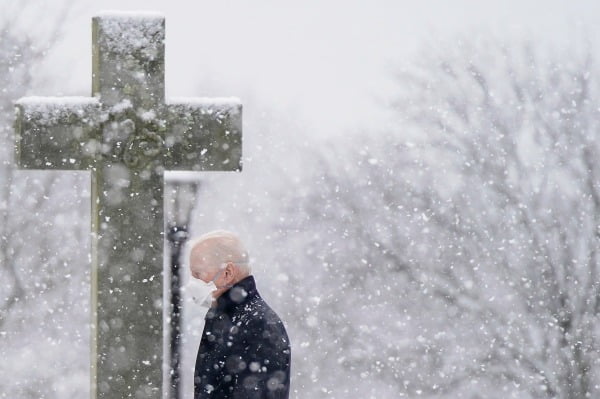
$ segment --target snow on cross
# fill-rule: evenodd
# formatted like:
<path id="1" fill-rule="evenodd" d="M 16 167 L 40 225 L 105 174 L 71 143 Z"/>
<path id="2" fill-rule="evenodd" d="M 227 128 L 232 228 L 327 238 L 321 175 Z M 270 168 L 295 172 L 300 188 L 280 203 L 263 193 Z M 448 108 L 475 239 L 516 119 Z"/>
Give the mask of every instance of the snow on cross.
<path id="1" fill-rule="evenodd" d="M 94 17 L 92 23 L 93 60 L 92 97 L 22 98 L 16 102 L 16 159 L 20 168 L 31 169 L 91 170 L 92 212 L 92 398 L 117 398 L 132 397 L 159 398 L 162 394 L 163 336 L 163 191 L 165 170 L 241 170 L 241 105 L 238 99 L 180 99 L 164 102 L 164 56 L 165 18 L 155 13 L 126 13 L 110 12 Z"/>

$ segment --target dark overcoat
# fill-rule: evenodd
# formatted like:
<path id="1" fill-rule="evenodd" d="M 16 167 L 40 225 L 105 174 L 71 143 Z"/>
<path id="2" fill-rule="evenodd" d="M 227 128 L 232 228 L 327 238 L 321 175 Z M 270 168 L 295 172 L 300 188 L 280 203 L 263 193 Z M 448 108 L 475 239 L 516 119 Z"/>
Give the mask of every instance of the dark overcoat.
<path id="1" fill-rule="evenodd" d="M 258 293 L 253 276 L 249 276 L 236 284 L 217 299 L 216 304 L 208 311 L 196 361 L 194 383 L 195 399 L 213 398 L 224 399 L 289 399 L 291 354 L 290 343 L 284 326 L 280 318 L 266 303 Z"/>

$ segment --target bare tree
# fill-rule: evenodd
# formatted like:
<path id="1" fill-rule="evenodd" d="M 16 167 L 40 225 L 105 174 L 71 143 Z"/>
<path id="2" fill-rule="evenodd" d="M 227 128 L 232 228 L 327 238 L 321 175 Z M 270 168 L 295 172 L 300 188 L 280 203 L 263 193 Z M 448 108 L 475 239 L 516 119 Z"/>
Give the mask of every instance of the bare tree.
<path id="1" fill-rule="evenodd" d="M 75 9 L 72 1 L 55 1 L 52 16 L 47 15 L 43 7 L 51 4 L 32 0 L 3 4 L 0 20 L 0 152 L 0 355 L 5 360 L 0 368 L 0 392 L 7 397 L 44 398 L 84 395 L 89 386 L 87 377 L 88 336 L 81 333 L 86 330 L 85 305 L 88 301 L 86 285 L 88 259 L 86 255 L 89 225 L 73 222 L 82 219 L 82 212 L 88 205 L 77 189 L 83 186 L 83 175 L 74 173 L 18 171 L 14 163 L 13 102 L 34 89 L 34 74 L 48 53 L 61 37 L 63 20 Z M 34 36 L 29 32 L 36 27 L 39 34 Z M 31 25 L 32 21 L 43 21 L 43 24 Z"/>
<path id="2" fill-rule="evenodd" d="M 591 45 L 557 49 L 533 42 L 502 44 L 494 40 L 465 39 L 425 50 L 419 59 L 398 72 L 399 93 L 392 107 L 398 118 L 397 131 L 383 131 L 346 142 L 330 141 L 313 159 L 314 165 L 288 203 L 288 218 L 278 225 L 282 240 L 301 240 L 305 252 L 296 260 L 291 287 L 302 287 L 293 279 L 315 281 L 314 293 L 296 292 L 296 298 L 318 297 L 319 324 L 307 325 L 299 315 L 297 326 L 321 348 L 320 364 L 344 369 L 350 384 L 372 385 L 371 393 L 394 392 L 408 396 L 491 398 L 594 398 L 600 393 L 599 334 L 600 298 L 599 264 L 600 238 L 600 81 Z M 307 300 L 295 311 L 306 315 Z"/>
<path id="3" fill-rule="evenodd" d="M 4 319 L 3 314 L 8 313 L 14 304 L 23 298 L 24 294 L 23 288 L 13 262 L 10 262 L 10 233 L 13 229 L 9 205 L 15 170 L 13 158 L 14 139 L 12 127 L 14 115 L 13 102 L 25 94 L 32 85 L 34 68 L 45 58 L 47 49 L 53 46 L 59 38 L 60 32 L 60 26 L 57 22 L 51 26 L 45 43 L 33 44 L 32 38 L 19 32 L 17 28 L 25 28 L 21 24 L 25 14 L 35 7 L 35 1 L 25 1 L 12 8 L 7 5 L 7 12 L 2 15 L 0 30 L 0 68 L 3 72 L 0 76 L 0 85 L 3 89 L 0 93 L 0 225 L 0 267 L 3 273 L 3 287 L 13 289 L 3 296 L 4 303 L 0 303 L 0 329 Z M 68 3 L 65 3 L 56 21 L 62 21 L 68 11 Z"/>

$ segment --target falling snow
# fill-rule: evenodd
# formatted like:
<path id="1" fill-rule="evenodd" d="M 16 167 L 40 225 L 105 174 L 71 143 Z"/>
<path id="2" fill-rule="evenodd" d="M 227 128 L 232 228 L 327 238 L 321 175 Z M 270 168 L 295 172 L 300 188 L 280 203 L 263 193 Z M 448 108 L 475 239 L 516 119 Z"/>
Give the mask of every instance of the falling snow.
<path id="1" fill-rule="evenodd" d="M 108 35 L 100 42 L 128 61 L 119 67 L 129 75 L 107 90 L 111 95 L 90 95 L 87 80 L 70 96 L 44 97 L 31 94 L 62 92 L 67 77 L 51 54 L 69 54 L 51 34 L 64 17 L 25 0 L 22 8 L 8 8 L 0 26 L 0 235 L 0 399 L 89 397 L 91 364 L 97 356 L 137 376 L 164 376 L 166 382 L 172 370 L 160 370 L 166 341 L 171 320 L 169 242 L 165 241 L 165 269 L 160 270 L 163 238 L 158 232 L 152 242 L 141 233 L 164 204 L 165 226 L 187 216 L 192 236 L 220 227 L 237 231 L 249 247 L 257 288 L 285 323 L 292 347 L 291 398 L 454 398 L 575 399 L 600 397 L 600 185 L 600 83 L 593 35 L 569 33 L 570 46 L 558 45 L 553 35 L 526 36 L 503 30 L 493 36 L 479 26 L 476 36 L 465 27 L 460 34 L 419 42 L 411 54 L 374 51 L 376 41 L 392 43 L 393 29 L 359 18 L 344 30 L 344 11 L 356 6 L 342 4 L 334 11 L 340 25 L 315 35 L 309 27 L 320 24 L 314 10 L 302 22 L 302 35 L 295 31 L 296 21 L 270 25 L 282 11 L 276 9 L 265 23 L 270 32 L 250 46 L 243 36 L 252 34 L 229 24 L 232 15 L 208 14 L 222 25 L 211 37 L 181 36 L 171 38 L 205 58 L 234 57 L 212 71 L 199 61 L 193 76 L 170 76 L 191 94 L 224 93 L 225 97 L 161 97 L 147 84 L 163 52 L 163 14 L 143 11 L 97 13 L 99 30 Z M 206 288 L 190 279 L 185 250 L 182 257 L 182 399 L 192 399 L 194 364 L 210 300 Z M 115 226 L 127 218 L 129 207 L 139 224 L 128 227 L 127 238 L 104 249 L 131 248 L 96 270 L 95 244 L 120 233 Z M 359 78 L 348 72 L 375 57 L 381 58 L 386 90 L 346 90 L 375 78 L 373 71 Z M 94 330 L 97 273 L 107 277 L 109 288 L 101 298 L 116 312 L 106 319 L 101 312 Z M 91 352 L 93 333 L 124 332 L 102 353 Z M 162 386 L 128 383 L 132 397 L 155 397 Z M 323 52 L 306 56 L 304 47 L 275 45 L 298 36 L 310 47 L 324 46 Z M 242 86 L 218 80 L 220 70 L 233 70 L 247 82 Z M 113 212 L 90 217 L 101 198 Z M 359 58 L 334 60 L 347 45 Z M 153 317 L 141 328 L 132 322 L 134 314 Z M 378 114 L 362 110 L 367 91 Z M 266 372 L 258 361 L 243 365 L 254 373 Z M 315 69 L 323 80 L 309 85 L 304 81 Z M 264 11 L 258 6 L 243 13 L 249 21 Z M 193 63 L 189 59 L 167 58 L 166 70 L 178 63 Z M 94 172 L 108 183 L 98 189 L 90 178 Z M 350 129 L 322 133 L 357 118 Z M 211 55 L 202 45 L 216 43 L 222 51 Z M 275 67 L 285 83 L 264 87 L 264 81 L 276 82 Z M 109 393 L 113 385 L 100 380 L 97 391 Z M 185 186 L 198 188 L 197 197 L 183 195 Z M 244 107 L 243 156 L 240 141 L 242 103 Z M 134 359 L 130 355 L 137 344 L 145 350 Z M 263 69 L 243 72 L 260 60 Z M 44 21 L 37 35 L 31 21 Z M 228 32 L 235 32 L 236 40 L 224 42 Z M 128 62 L 141 56 L 148 64 Z M 24 154 L 33 148 L 46 155 Z M 181 24 L 175 16 L 166 25 Z M 19 156 L 27 170 L 17 168 Z M 336 86 L 336 98 L 326 90 Z M 365 4 L 364 18 L 372 18 Z M 144 271 L 145 264 L 160 265 Z"/>

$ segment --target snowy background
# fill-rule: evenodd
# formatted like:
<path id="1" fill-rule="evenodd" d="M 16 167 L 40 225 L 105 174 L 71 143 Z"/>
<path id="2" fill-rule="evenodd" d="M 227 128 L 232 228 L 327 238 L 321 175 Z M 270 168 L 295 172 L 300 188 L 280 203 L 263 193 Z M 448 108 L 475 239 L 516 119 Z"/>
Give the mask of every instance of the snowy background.
<path id="1" fill-rule="evenodd" d="M 0 341 L 0 398 L 81 398 L 89 393 L 89 182 L 86 173 L 15 171 L 12 153 L 12 101 L 24 95 L 89 95 L 91 86 L 91 17 L 102 9 L 157 10 L 166 15 L 166 96 L 239 96 L 244 104 L 244 171 L 240 173 L 205 173 L 194 215 L 192 233 L 199 234 L 218 227 L 238 231 L 249 246 L 259 290 L 286 323 L 292 343 L 292 397 L 437 398 L 579 398 L 600 396 L 600 284 L 600 142 L 599 5 L 591 1 L 253 1 L 202 2 L 182 1 L 0 1 Z M 189 341 L 187 355 L 195 356 L 194 342 Z"/>

